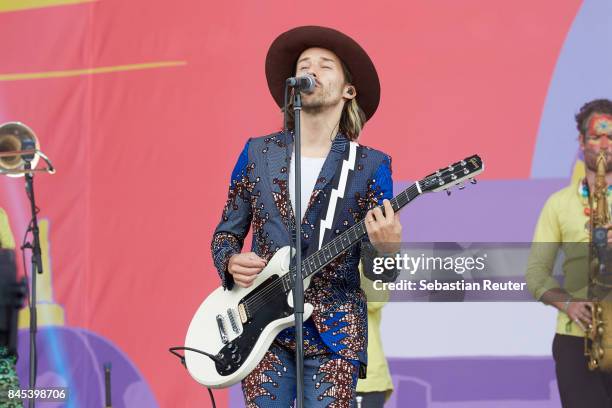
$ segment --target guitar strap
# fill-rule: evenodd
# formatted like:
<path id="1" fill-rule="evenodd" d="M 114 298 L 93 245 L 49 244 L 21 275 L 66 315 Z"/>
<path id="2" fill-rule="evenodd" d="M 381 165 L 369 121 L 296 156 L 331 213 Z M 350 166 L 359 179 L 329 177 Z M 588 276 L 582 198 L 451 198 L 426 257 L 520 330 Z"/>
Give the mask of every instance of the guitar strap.
<path id="1" fill-rule="evenodd" d="M 350 184 L 356 168 L 357 157 L 361 154 L 362 147 L 357 143 L 351 141 L 345 149 L 343 159 L 339 160 L 338 167 L 330 183 L 331 187 L 330 193 L 326 195 L 322 204 L 322 209 L 315 227 L 314 235 L 307 251 L 308 256 L 320 249 L 325 244 L 333 239 L 337 215 L 341 212 L 344 199 L 348 193 L 347 189 Z M 367 366 L 360 363 L 358 377 L 361 378 L 366 378 Z"/>
<path id="2" fill-rule="evenodd" d="M 361 147 L 357 142 L 350 141 L 345 149 L 343 159 L 339 160 L 338 167 L 330 184 L 332 187 L 329 194 L 326 195 L 322 204 L 322 209 L 315 227 L 315 232 L 308 249 L 308 256 L 321 248 L 323 244 L 328 242 L 334 237 L 334 227 L 337 215 L 340 211 L 342 207 L 344 199 L 347 193 L 347 187 L 352 179 L 356 166 L 357 158 L 361 151 Z"/>

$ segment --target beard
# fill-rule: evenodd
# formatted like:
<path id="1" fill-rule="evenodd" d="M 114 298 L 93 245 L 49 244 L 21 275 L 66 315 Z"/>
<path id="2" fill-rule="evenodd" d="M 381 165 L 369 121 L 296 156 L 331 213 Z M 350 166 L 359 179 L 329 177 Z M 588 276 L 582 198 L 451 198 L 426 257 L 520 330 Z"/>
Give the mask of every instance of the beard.
<path id="1" fill-rule="evenodd" d="M 584 154 L 585 162 L 586 167 L 593 172 L 597 172 L 597 159 L 600 153 L 590 150 L 585 150 Z M 606 173 L 612 173 L 612 153 L 608 152 L 606 159 Z"/>
<path id="2" fill-rule="evenodd" d="M 302 108 L 304 112 L 311 114 L 316 114 L 321 112 L 329 107 L 334 106 L 338 103 L 338 98 L 334 98 L 330 91 L 325 88 L 316 88 L 314 92 L 310 94 L 302 96 Z"/>

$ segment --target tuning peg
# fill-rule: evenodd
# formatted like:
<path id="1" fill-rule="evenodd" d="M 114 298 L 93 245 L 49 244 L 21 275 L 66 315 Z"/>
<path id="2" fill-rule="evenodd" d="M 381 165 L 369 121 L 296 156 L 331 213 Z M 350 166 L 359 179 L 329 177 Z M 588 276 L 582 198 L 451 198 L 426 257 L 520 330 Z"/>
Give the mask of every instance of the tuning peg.
<path id="1" fill-rule="evenodd" d="M 448 189 L 444 190 L 446 191 L 448 197 L 449 196 L 451 195 L 451 191 Z"/>
<path id="2" fill-rule="evenodd" d="M 473 179 L 470 179 L 470 183 L 473 184 L 477 184 L 477 180 L 475 178 L 471 178 Z"/>
<path id="3" fill-rule="evenodd" d="M 462 190 L 466 187 L 465 186 L 463 183 L 459 183 L 458 185 L 458 189 L 461 190 Z"/>

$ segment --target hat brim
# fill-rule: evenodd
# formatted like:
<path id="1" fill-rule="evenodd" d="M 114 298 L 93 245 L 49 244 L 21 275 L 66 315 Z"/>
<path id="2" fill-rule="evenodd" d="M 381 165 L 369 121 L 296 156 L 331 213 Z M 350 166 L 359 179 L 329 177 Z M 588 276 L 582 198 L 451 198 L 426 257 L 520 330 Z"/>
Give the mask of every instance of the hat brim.
<path id="1" fill-rule="evenodd" d="M 374 65 L 367 53 L 356 41 L 344 34 L 334 29 L 318 26 L 302 26 L 290 30 L 281 34 L 273 41 L 267 54 L 265 67 L 268 86 L 271 94 L 279 107 L 283 108 L 284 100 L 284 89 L 286 79 L 295 75 L 295 70 L 298 57 L 306 49 L 316 47 L 327 49 L 335 53 L 347 67 L 352 77 L 352 85 L 357 89 L 357 101 L 364 112 L 367 120 L 373 116 L 379 104 L 380 98 L 380 82 Z"/>

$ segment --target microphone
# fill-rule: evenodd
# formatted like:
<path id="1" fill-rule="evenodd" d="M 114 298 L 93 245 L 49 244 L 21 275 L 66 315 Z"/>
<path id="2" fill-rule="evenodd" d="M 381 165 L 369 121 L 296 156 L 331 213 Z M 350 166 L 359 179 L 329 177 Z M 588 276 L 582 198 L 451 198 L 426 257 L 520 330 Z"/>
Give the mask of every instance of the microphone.
<path id="1" fill-rule="evenodd" d="M 21 144 L 21 150 L 36 150 L 36 145 L 34 140 L 30 139 L 24 139 Z M 31 162 L 34 160 L 35 156 L 34 154 L 24 154 L 21 156 L 23 160 L 27 162 Z"/>
<path id="2" fill-rule="evenodd" d="M 306 93 L 313 93 L 316 86 L 316 81 L 313 76 L 308 74 L 304 74 L 296 77 L 291 77 L 286 80 L 286 84 L 291 87 L 299 91 Z"/>

